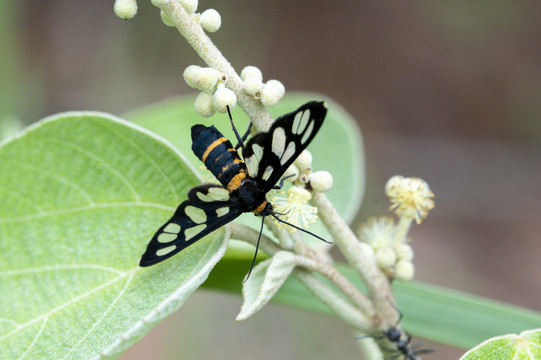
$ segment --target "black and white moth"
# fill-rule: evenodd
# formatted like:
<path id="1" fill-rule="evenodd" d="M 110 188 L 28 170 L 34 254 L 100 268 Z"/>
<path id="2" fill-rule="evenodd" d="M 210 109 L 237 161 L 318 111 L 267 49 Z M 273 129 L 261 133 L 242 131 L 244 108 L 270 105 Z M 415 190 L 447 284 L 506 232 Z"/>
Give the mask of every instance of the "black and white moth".
<path id="1" fill-rule="evenodd" d="M 221 185 L 205 184 L 194 187 L 188 193 L 188 199 L 181 203 L 170 220 L 160 227 L 150 241 L 140 261 L 140 266 L 144 267 L 156 264 L 174 255 L 220 227 L 230 222 L 246 211 L 263 217 L 271 215 L 281 221 L 274 213 L 272 204 L 266 199 L 267 193 L 274 188 L 285 172 L 312 140 L 322 125 L 327 110 L 323 102 L 310 101 L 292 112 L 280 117 L 273 123 L 268 132 L 262 132 L 253 136 L 245 146 L 234 128 L 236 134 L 242 149 L 242 158 L 232 145 L 214 126 L 194 125 L 191 130 L 192 142 L 192 150 L 219 181 Z"/>

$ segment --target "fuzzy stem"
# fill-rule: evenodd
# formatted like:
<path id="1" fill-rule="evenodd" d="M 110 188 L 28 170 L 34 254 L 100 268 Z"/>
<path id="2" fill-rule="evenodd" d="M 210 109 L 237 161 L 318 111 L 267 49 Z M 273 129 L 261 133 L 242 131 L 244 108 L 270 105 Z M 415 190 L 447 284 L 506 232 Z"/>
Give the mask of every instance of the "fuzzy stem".
<path id="1" fill-rule="evenodd" d="M 390 298 L 394 303 L 394 297 L 392 293 L 388 279 L 385 276 L 378 268 L 374 260 L 373 254 L 367 244 L 360 243 L 346 223 L 340 216 L 337 211 L 327 197 L 322 193 L 313 192 L 311 203 L 318 208 L 318 214 L 333 237 L 336 244 L 346 259 L 361 276 L 369 291 L 371 298 L 373 299 L 377 314 L 381 317 L 380 321 L 384 324 L 392 324 L 396 312 L 389 302 Z"/>
<path id="2" fill-rule="evenodd" d="M 160 8 L 166 13 L 180 33 L 207 64 L 223 73 L 227 78 L 226 83 L 227 87 L 235 92 L 237 99 L 239 105 L 249 117 L 258 131 L 265 131 L 269 128 L 273 121 L 272 117 L 261 103 L 257 101 L 244 92 L 243 87 L 243 82 L 232 66 L 223 55 L 206 34 L 201 26 L 184 8 L 178 1 L 170 1 Z"/>
<path id="3" fill-rule="evenodd" d="M 372 331 L 373 324 L 372 319 L 363 315 L 347 301 L 341 297 L 337 296 L 336 292 L 315 275 L 306 270 L 297 268 L 293 270 L 293 275 L 300 281 L 316 296 L 336 314 L 336 315 L 356 329 L 363 332 L 367 332 Z"/>
<path id="4" fill-rule="evenodd" d="M 304 242 L 300 241 L 296 244 L 295 249 L 296 253 L 313 260 L 315 264 L 312 270 L 317 271 L 327 278 L 345 294 L 349 297 L 354 304 L 365 314 L 371 316 L 374 314 L 374 310 L 371 301 L 360 291 L 344 276 L 334 267 L 320 258 L 314 250 L 308 247 Z"/>
<path id="5" fill-rule="evenodd" d="M 394 244 L 398 244 L 403 243 L 410 228 L 413 221 L 413 219 L 402 216 L 400 216 L 399 219 L 397 228 L 397 232 L 396 232 L 393 240 Z"/>

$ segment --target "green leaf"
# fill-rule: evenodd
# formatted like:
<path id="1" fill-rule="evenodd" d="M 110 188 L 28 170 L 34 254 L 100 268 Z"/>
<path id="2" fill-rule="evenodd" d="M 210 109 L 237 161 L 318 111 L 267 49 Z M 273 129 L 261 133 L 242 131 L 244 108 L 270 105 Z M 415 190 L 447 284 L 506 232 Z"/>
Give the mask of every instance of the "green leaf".
<path id="1" fill-rule="evenodd" d="M 311 100 L 326 100 L 329 111 L 322 128 L 308 148 L 312 152 L 314 160 L 313 165 L 314 170 L 329 170 L 333 176 L 334 184 L 332 188 L 327 194 L 339 212 L 347 222 L 352 221 L 360 207 L 365 188 L 364 157 L 362 137 L 354 119 L 338 104 L 322 94 L 300 93 L 291 95 L 287 95 L 275 106 L 269 109 L 274 118 L 294 110 L 304 103 Z M 208 126 L 213 124 L 229 139 L 234 143 L 235 137 L 228 118 L 226 114 L 217 114 L 208 120 L 197 115 L 193 109 L 194 96 L 186 96 L 157 103 L 125 114 L 125 118 L 134 122 L 166 138 L 184 154 L 197 170 L 198 168 L 204 176 L 210 179 L 212 175 L 206 171 L 199 159 L 192 153 L 190 129 L 193 125 L 201 123 Z M 242 135 L 248 123 L 248 118 L 237 106 L 232 113 L 235 124 Z M 244 215 L 235 221 L 259 229 L 260 224 L 260 218 Z M 319 221 L 308 229 L 323 237 L 328 232 Z"/>
<path id="2" fill-rule="evenodd" d="M 537 327 L 541 322 L 541 313 L 494 301 L 469 294 L 418 282 L 403 283 L 394 281 L 393 286 L 399 308 L 403 315 L 402 326 L 414 336 L 428 340 L 462 348 L 469 348 L 490 337 L 504 333 L 517 332 Z M 208 288 L 224 290 L 239 293 L 241 284 L 232 280 L 243 275 L 246 271 L 242 266 L 247 261 L 237 257 L 234 250 L 229 250 L 203 285 Z M 332 314 L 328 308 L 298 281 L 293 278 L 289 278 L 271 301 L 302 309 L 327 314 Z M 354 269 L 345 264 L 335 263 L 336 268 L 359 288 L 364 290 L 364 286 Z"/>
<path id="3" fill-rule="evenodd" d="M 0 145 L 0 278 L 0 359 L 73 359 L 114 358 L 149 331 L 158 321 L 177 309 L 194 290 L 204 281 L 215 264 L 223 255 L 227 243 L 225 229 L 216 232 L 171 259 L 150 268 L 138 268 L 139 258 L 156 229 L 168 219 L 189 189 L 200 182 L 190 166 L 174 148 L 145 130 L 107 114 L 91 112 L 75 112 L 56 115 L 42 121 Z"/>
<path id="4" fill-rule="evenodd" d="M 459 359 L 463 360 L 492 360 L 496 359 L 501 360 L 534 360 L 541 359 L 541 329 L 536 329 L 522 332 L 518 335 L 512 334 L 491 338 L 468 352 Z"/>

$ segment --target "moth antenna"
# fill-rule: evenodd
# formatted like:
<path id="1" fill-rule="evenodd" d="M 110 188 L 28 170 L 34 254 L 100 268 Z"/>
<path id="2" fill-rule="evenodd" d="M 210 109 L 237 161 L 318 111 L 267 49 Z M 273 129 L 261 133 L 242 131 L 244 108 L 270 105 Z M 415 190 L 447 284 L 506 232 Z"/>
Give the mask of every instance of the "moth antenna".
<path id="1" fill-rule="evenodd" d="M 243 142 L 247 137 L 251 128 L 251 122 L 248 128 L 248 131 L 241 137 L 236 128 L 233 122 L 232 116 L 228 105 L 226 105 L 226 107 L 232 127 L 233 130 L 236 137 L 238 141 L 238 143 L 235 149 L 239 149 L 239 145 L 243 150 L 245 149 L 244 142 Z"/>
<path id="2" fill-rule="evenodd" d="M 255 264 L 256 259 L 260 242 L 261 237 L 263 229 L 264 220 L 265 216 L 262 216 L 262 219 L 261 226 L 257 242 L 256 247 L 256 248 L 251 266 L 249 272 L 243 282 L 244 283 L 247 281 L 250 276 L 252 271 Z"/>
<path id="3" fill-rule="evenodd" d="M 280 219 L 274 214 L 276 213 L 271 212 L 270 214 L 278 221 L 285 224 L 290 226 L 300 231 L 304 232 L 313 236 L 329 244 L 333 244 L 332 242 L 328 241 L 317 235 L 307 230 L 301 228 L 295 225 Z"/>

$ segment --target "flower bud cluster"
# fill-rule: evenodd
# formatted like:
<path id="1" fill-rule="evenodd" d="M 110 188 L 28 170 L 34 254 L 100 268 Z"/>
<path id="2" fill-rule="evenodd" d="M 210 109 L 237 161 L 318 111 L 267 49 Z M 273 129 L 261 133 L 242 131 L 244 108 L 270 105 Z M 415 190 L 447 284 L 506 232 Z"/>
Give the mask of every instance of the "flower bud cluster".
<path id="1" fill-rule="evenodd" d="M 273 106 L 277 104 L 280 99 L 285 95 L 285 87 L 279 80 L 269 80 L 265 83 L 263 83 L 263 78 L 262 73 L 256 66 L 246 66 L 241 72 L 241 78 L 243 81 L 243 87 L 245 92 L 254 98 L 260 100 L 263 105 L 268 106 Z"/>
<path id="2" fill-rule="evenodd" d="M 294 174 L 296 175 L 287 180 L 303 184 L 310 189 L 317 192 L 327 192 L 332 186 L 333 182 L 332 175 L 327 171 L 320 171 L 312 172 L 312 155 L 308 150 L 304 150 L 297 158 L 292 165 L 291 165 L 286 173 Z"/>
<path id="3" fill-rule="evenodd" d="M 221 26 L 221 17 L 219 13 L 214 9 L 208 9 L 204 11 L 200 14 L 196 12 L 198 4 L 198 0 L 176 0 L 182 5 L 187 13 L 196 21 L 208 32 L 216 32 Z M 152 0 L 152 4 L 162 9 L 160 14 L 163 22 L 168 26 L 176 26 L 170 17 L 163 9 L 167 4 L 168 0 Z M 126 0 L 116 0 L 119 1 L 128 1 Z"/>
<path id="4" fill-rule="evenodd" d="M 202 91 L 195 100 L 194 107 L 197 113 L 204 117 L 211 117 L 216 111 L 222 113 L 227 112 L 227 106 L 233 110 L 237 100 L 235 93 L 231 90 L 225 87 L 226 76 L 219 71 L 209 67 L 202 67 L 194 65 L 190 65 L 185 70 L 183 76 L 187 84 L 192 87 Z"/>
<path id="5" fill-rule="evenodd" d="M 398 231 L 398 227 L 393 219 L 389 217 L 382 217 L 378 218 L 371 218 L 359 228 L 358 235 L 360 240 L 370 245 L 374 252 L 375 259 L 378 266 L 389 278 L 394 278 L 403 281 L 408 281 L 412 280 L 414 276 L 413 253 L 412 247 L 408 244 L 404 242 L 396 243 L 396 235 Z"/>

